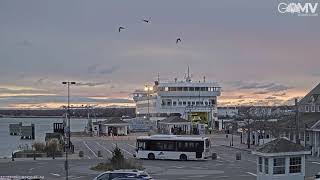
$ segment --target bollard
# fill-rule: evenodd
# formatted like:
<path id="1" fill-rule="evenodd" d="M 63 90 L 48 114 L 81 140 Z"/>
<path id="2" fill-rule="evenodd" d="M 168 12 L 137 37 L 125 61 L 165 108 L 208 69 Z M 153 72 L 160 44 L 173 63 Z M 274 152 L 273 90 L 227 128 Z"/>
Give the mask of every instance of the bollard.
<path id="1" fill-rule="evenodd" d="M 102 157 L 102 155 L 101 151 L 98 151 L 97 155 L 98 153 L 98 157 Z"/>
<path id="2" fill-rule="evenodd" d="M 36 160 L 36 155 L 37 154 L 33 153 L 33 159 Z"/>
<path id="3" fill-rule="evenodd" d="M 14 161 L 14 153 L 12 151 L 12 161 Z"/>
<path id="4" fill-rule="evenodd" d="M 84 156 L 84 152 L 83 151 L 79 151 L 79 157 L 83 157 Z"/>
<path id="5" fill-rule="evenodd" d="M 212 153 L 212 160 L 216 160 L 217 158 L 217 153 Z"/>
<path id="6" fill-rule="evenodd" d="M 241 160 L 241 154 L 242 153 L 238 152 L 236 154 L 236 160 Z"/>
<path id="7" fill-rule="evenodd" d="M 53 152 L 52 157 L 52 159 L 55 159 L 55 152 Z"/>

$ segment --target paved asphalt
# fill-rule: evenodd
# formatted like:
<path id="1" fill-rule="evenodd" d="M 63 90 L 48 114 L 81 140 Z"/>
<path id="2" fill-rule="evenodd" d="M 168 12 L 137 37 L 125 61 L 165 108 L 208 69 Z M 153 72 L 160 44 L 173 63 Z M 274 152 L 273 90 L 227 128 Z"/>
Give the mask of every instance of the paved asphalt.
<path id="1" fill-rule="evenodd" d="M 142 164 L 153 178 L 162 180 L 181 179 L 226 179 L 249 180 L 256 180 L 256 157 L 249 152 L 224 146 L 220 146 L 224 143 L 225 139 L 221 137 L 215 137 L 215 144 L 212 150 L 218 154 L 218 160 L 194 161 L 190 161 L 184 162 L 180 161 L 150 160 L 141 160 Z M 76 151 L 83 150 L 85 157 L 82 159 L 76 159 L 70 160 L 70 168 L 69 179 L 77 179 L 81 180 L 88 179 L 92 179 L 100 173 L 93 171 L 89 168 L 103 161 L 112 155 L 111 151 L 117 146 L 121 149 L 127 158 L 132 158 L 135 148 L 135 141 L 126 139 L 111 139 L 92 137 L 85 137 L 81 138 L 73 138 L 73 142 L 75 146 Z M 27 175 L 41 175 L 50 180 L 64 179 L 65 174 L 64 167 L 64 159 L 46 160 L 17 160 L 13 162 L 6 160 L 0 161 L 0 176 Z M 320 171 L 320 161 L 308 160 L 306 166 L 306 173 L 307 177 L 313 176 L 316 172 Z M 235 157 L 236 152 L 241 152 L 242 156 L 242 160 L 236 160 Z M 98 151 L 101 151 L 103 157 L 97 157 Z"/>

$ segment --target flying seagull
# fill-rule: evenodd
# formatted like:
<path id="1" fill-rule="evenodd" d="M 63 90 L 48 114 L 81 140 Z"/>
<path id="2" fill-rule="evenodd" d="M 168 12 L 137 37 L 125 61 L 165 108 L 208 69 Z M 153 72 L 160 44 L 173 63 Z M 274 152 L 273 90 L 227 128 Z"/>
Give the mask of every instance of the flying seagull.
<path id="1" fill-rule="evenodd" d="M 180 38 L 179 38 L 176 39 L 176 44 L 182 41 L 181 40 Z"/>
<path id="2" fill-rule="evenodd" d="M 120 26 L 118 29 L 118 30 L 120 33 L 122 29 L 126 29 L 124 27 Z"/>
<path id="3" fill-rule="evenodd" d="M 151 19 L 151 17 L 148 18 L 150 19 L 143 19 L 142 21 L 146 23 L 149 23 Z"/>

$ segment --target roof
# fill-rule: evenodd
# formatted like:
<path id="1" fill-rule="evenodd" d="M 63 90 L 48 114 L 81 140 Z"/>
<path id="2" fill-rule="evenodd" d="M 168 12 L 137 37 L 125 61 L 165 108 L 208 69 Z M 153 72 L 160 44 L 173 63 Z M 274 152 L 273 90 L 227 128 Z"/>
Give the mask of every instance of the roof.
<path id="1" fill-rule="evenodd" d="M 211 82 L 195 82 L 197 81 L 193 82 L 178 81 L 176 82 L 163 82 L 159 83 L 159 87 L 220 87 L 217 83 Z"/>
<path id="2" fill-rule="evenodd" d="M 202 141 L 206 139 L 208 139 L 208 137 L 196 136 L 188 136 L 182 135 L 184 136 L 170 135 L 163 135 L 157 134 L 159 135 L 145 136 L 141 136 L 137 137 L 137 139 L 144 140 L 151 140 L 149 139 L 158 140 L 174 140 L 191 141 Z"/>
<path id="3" fill-rule="evenodd" d="M 320 112 L 315 112 L 313 113 L 299 113 L 299 118 L 298 116 L 299 122 L 299 126 L 301 129 L 310 128 L 316 124 L 320 119 Z M 278 126 L 282 128 L 295 128 L 296 126 L 296 122 L 294 114 L 293 116 L 289 116 L 282 120 L 278 121 Z"/>
<path id="4" fill-rule="evenodd" d="M 320 82 L 316 87 L 311 90 L 304 98 L 299 101 L 299 104 L 306 104 L 311 103 L 314 99 L 314 102 L 319 102 L 320 104 Z"/>
<path id="5" fill-rule="evenodd" d="M 297 144 L 288 140 L 285 138 L 278 138 L 265 144 L 260 147 L 258 147 L 256 151 L 262 153 L 280 153 L 291 152 L 295 152 L 308 151 L 306 148 L 299 144 Z"/>
<path id="6" fill-rule="evenodd" d="M 159 122 L 162 123 L 190 123 L 190 121 L 185 119 L 178 116 L 171 116 Z"/>
<path id="7" fill-rule="evenodd" d="M 128 123 L 122 120 L 121 119 L 121 118 L 114 117 L 116 118 L 111 118 L 106 120 L 104 123 L 105 124 L 126 124 Z"/>

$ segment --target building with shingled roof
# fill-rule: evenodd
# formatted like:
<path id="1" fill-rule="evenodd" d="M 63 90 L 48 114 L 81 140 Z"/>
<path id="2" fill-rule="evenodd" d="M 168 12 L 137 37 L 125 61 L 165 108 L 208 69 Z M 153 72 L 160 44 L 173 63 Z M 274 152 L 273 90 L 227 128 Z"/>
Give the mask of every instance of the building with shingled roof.
<path id="1" fill-rule="evenodd" d="M 253 154 L 257 155 L 257 180 L 271 180 L 275 179 L 280 180 L 305 180 L 305 163 L 306 155 L 309 155 L 311 152 L 303 146 L 299 144 L 294 143 L 286 138 L 278 138 L 274 140 L 261 146 L 254 151 Z"/>
<path id="2" fill-rule="evenodd" d="M 166 134 L 190 134 L 191 132 L 191 121 L 185 119 L 180 117 L 181 116 L 171 116 L 159 122 L 158 123 L 158 129 L 159 133 Z"/>

